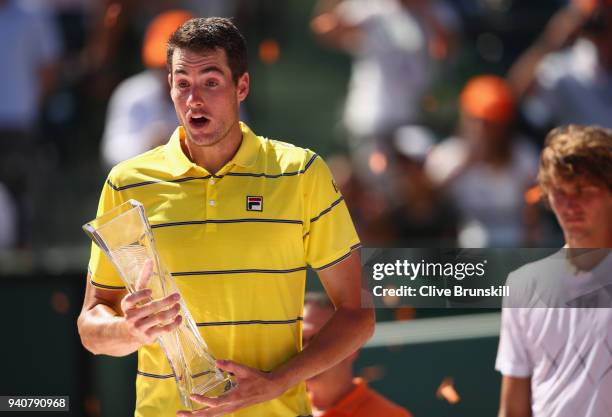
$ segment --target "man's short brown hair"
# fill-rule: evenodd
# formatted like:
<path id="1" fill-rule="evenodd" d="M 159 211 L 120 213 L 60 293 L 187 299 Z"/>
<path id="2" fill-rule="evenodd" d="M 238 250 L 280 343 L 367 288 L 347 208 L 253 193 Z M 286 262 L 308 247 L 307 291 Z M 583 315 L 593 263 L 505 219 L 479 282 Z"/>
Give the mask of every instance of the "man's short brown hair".
<path id="1" fill-rule="evenodd" d="M 596 126 L 590 126 L 569 125 L 553 129 L 547 136 L 544 149 L 541 154 L 538 177 L 538 182 L 543 193 L 547 195 L 553 181 L 563 181 L 570 182 L 580 179 L 584 179 L 596 185 L 612 190 L 612 130 Z"/>
<path id="2" fill-rule="evenodd" d="M 239 77 L 243 75 L 247 70 L 247 56 L 245 39 L 233 23 L 228 18 L 213 17 L 208 18 L 196 18 L 189 20 L 182 25 L 171 35 L 167 45 L 167 61 L 168 71 L 172 72 L 172 60 L 175 49 L 184 49 L 193 52 L 201 52 L 214 50 L 218 48 L 225 51 L 234 82 L 237 83 Z"/>

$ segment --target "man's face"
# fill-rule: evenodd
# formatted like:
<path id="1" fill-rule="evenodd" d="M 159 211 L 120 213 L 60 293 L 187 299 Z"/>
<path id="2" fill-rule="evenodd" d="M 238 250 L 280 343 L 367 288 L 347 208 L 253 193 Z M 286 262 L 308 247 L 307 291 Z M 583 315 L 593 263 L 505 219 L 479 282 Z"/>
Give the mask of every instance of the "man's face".
<path id="1" fill-rule="evenodd" d="M 196 52 L 176 48 L 173 53 L 172 72 L 168 77 L 171 89 L 171 96 L 179 121 L 184 128 L 190 145 L 206 147 L 215 145 L 221 141 L 239 121 L 239 104 L 246 98 L 249 88 L 249 78 L 248 73 L 243 74 L 235 85 L 225 51 L 219 48 L 200 52 Z"/>
<path id="2" fill-rule="evenodd" d="M 564 181 L 556 181 L 552 183 L 549 192 L 549 200 L 552 208 L 563 230 L 567 240 L 579 240 L 583 242 L 596 244 L 609 236 L 612 230 L 612 193 L 608 188 L 594 184 L 585 179 L 568 182 Z"/>
<path id="3" fill-rule="evenodd" d="M 501 144 L 508 141 L 510 129 L 510 122 L 495 122 L 484 119 L 474 117 L 463 112 L 462 115 L 462 130 L 463 134 L 470 142 L 479 147 L 490 148 L 495 148 Z"/>

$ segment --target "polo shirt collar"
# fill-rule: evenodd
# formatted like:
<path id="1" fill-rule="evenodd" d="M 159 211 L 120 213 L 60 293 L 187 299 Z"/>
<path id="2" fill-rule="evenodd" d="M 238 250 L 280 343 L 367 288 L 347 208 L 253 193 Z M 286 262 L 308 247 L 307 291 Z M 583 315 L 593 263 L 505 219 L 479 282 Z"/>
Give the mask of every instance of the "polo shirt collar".
<path id="1" fill-rule="evenodd" d="M 240 121 L 240 127 L 242 132 L 243 138 L 242 142 L 237 152 L 230 162 L 245 168 L 252 167 L 256 162 L 258 157 L 261 144 L 259 139 L 251 130 L 247 125 Z"/>
<path id="2" fill-rule="evenodd" d="M 170 173 L 175 177 L 181 176 L 196 166 L 184 153 L 181 145 L 181 141 L 185 140 L 185 128 L 179 125 L 172 135 L 169 141 L 165 146 L 165 152 Z M 236 165 L 247 168 L 252 166 L 256 163 L 261 145 L 261 143 L 259 139 L 246 124 L 240 122 L 240 126 L 243 138 L 240 146 L 237 152 L 226 166 Z"/>
<path id="3" fill-rule="evenodd" d="M 181 141 L 184 140 L 185 134 L 183 126 L 179 126 L 172 135 L 169 141 L 165 146 L 166 157 L 170 173 L 175 177 L 181 176 L 191 169 L 194 165 L 184 153 L 181 146 Z"/>

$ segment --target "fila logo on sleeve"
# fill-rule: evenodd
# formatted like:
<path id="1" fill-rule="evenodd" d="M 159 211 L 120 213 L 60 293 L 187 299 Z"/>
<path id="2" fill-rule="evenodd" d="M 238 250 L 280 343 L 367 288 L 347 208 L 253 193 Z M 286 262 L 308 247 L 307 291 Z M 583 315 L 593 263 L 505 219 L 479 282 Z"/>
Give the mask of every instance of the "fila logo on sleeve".
<path id="1" fill-rule="evenodd" d="M 246 199 L 246 207 L 247 211 L 257 211 L 262 212 L 263 210 L 263 197 L 261 196 L 247 196 Z"/>

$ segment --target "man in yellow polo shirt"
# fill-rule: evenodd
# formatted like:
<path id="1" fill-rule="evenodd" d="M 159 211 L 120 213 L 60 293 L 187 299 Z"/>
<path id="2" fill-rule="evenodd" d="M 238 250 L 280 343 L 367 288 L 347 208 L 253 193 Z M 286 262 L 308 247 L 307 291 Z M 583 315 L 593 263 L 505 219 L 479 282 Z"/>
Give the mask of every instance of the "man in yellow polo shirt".
<path id="1" fill-rule="evenodd" d="M 169 38 L 168 61 L 171 95 L 181 124 L 167 144 L 113 167 L 101 194 L 98 216 L 131 198 L 143 202 L 162 259 L 171 272 L 212 354 L 219 359 L 217 366 L 234 374 L 238 387 L 219 398 L 192 397 L 208 407 L 195 412 L 179 411 L 181 407 L 172 371 L 155 339 L 180 325 L 177 294 L 141 305 L 150 296 L 147 289 L 128 295 L 112 265 L 94 245 L 92 249 L 85 299 L 78 325 L 83 345 L 93 353 L 122 356 L 138 351 L 136 416 L 242 416 L 293 417 L 311 414 L 303 381 L 342 361 L 366 341 L 373 331 L 374 318 L 371 309 L 361 307 L 359 242 L 345 204 L 324 161 L 311 151 L 260 137 L 238 120 L 239 106 L 249 92 L 245 41 L 230 20 L 218 18 L 196 18 L 185 23 Z M 336 308 L 335 314 L 308 347 L 301 350 L 301 330 L 306 267 L 315 268 Z"/>

